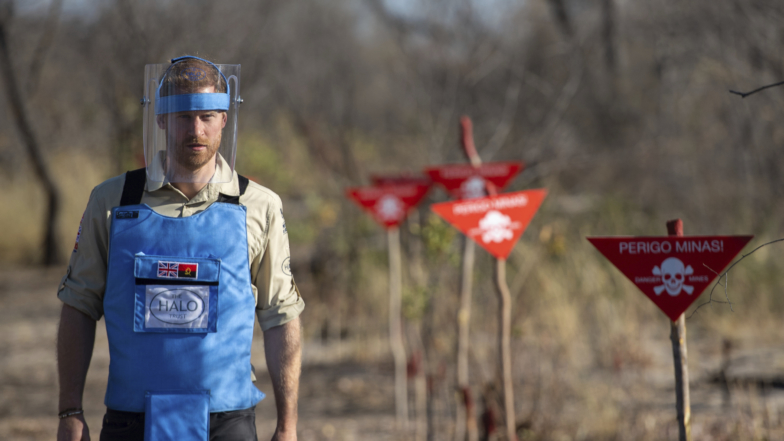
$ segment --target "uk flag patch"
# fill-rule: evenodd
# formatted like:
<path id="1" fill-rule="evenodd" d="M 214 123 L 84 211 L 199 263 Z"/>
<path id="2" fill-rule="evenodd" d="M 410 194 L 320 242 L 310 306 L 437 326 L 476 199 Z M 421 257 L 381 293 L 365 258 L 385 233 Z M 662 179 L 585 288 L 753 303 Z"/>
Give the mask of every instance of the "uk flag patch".
<path id="1" fill-rule="evenodd" d="M 174 262 L 158 261 L 158 269 L 157 276 L 160 278 L 178 278 L 179 262 Z"/>

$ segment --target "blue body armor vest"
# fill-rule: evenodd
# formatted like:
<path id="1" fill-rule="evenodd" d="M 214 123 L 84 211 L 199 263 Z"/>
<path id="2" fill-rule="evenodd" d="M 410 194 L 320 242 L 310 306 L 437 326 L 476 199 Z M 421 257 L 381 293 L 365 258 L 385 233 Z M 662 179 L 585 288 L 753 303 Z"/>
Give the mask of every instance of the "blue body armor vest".
<path id="1" fill-rule="evenodd" d="M 143 189 L 143 174 L 128 172 L 121 206 L 113 208 L 104 308 L 111 360 L 105 404 L 111 409 L 133 412 L 147 412 L 156 408 L 196 406 L 194 412 L 222 412 L 252 407 L 265 396 L 251 382 L 250 352 L 255 316 L 255 304 L 251 289 L 246 222 L 246 208 L 238 203 L 239 198 L 223 196 L 204 211 L 189 217 L 177 218 L 162 216 L 140 202 Z M 177 398 L 183 395 L 197 398 L 190 403 Z M 135 178 L 136 190 L 127 190 Z M 241 188 L 243 193 L 247 183 L 246 179 Z"/>

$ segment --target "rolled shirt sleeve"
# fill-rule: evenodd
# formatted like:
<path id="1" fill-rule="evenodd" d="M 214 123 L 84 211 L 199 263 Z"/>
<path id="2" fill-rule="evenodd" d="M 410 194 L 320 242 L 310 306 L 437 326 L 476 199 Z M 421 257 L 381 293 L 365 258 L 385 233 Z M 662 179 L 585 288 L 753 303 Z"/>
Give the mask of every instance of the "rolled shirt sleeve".
<path id="1" fill-rule="evenodd" d="M 304 308 L 305 304 L 296 285 L 291 272 L 291 258 L 287 228 L 284 220 L 281 201 L 279 197 L 273 194 L 272 202 L 268 206 L 265 225 L 266 234 L 261 254 L 252 261 L 252 280 L 257 292 L 257 303 L 256 312 L 259 323 L 263 331 L 287 323 L 300 315 Z"/>
<path id="2" fill-rule="evenodd" d="M 105 291 L 108 255 L 109 227 L 111 207 L 119 203 L 119 199 L 115 201 L 124 182 L 124 177 L 110 179 L 97 187 L 92 192 L 81 221 L 75 244 L 66 273 L 59 286 L 57 295 L 62 302 L 84 313 L 96 321 L 103 317 L 103 296 Z"/>

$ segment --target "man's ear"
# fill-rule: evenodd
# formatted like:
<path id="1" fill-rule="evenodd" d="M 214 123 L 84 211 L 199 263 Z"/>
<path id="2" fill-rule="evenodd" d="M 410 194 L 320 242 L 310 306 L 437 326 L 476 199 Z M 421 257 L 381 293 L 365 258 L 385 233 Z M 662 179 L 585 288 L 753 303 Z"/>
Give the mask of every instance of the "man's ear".
<path id="1" fill-rule="evenodd" d="M 225 128 L 225 126 L 227 122 L 227 112 L 221 112 L 222 116 L 222 128 Z"/>
<path id="2" fill-rule="evenodd" d="M 165 130 L 167 129 L 167 118 L 164 117 L 167 115 L 157 115 L 156 117 L 156 121 L 159 128 Z"/>

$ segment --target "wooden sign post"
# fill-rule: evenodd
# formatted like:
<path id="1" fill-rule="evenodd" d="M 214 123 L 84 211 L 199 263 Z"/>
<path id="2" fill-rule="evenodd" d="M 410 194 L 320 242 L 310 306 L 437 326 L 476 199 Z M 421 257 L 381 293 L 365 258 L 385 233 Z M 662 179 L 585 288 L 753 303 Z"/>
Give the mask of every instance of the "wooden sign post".
<path id="1" fill-rule="evenodd" d="M 403 339 L 401 310 L 402 280 L 399 225 L 406 217 L 410 209 L 417 205 L 429 191 L 430 184 L 391 184 L 373 187 L 351 188 L 346 190 L 347 196 L 370 214 L 376 221 L 387 229 L 389 260 L 389 340 L 395 368 L 395 397 L 397 422 L 400 427 L 405 427 L 408 419 L 408 400 L 406 376 L 406 354 Z"/>
<path id="2" fill-rule="evenodd" d="M 514 401 L 512 377 L 510 340 L 511 328 L 511 296 L 506 283 L 505 272 L 506 259 L 533 217 L 546 196 L 546 189 L 537 189 L 503 194 L 457 202 L 448 202 L 431 205 L 431 209 L 486 250 L 496 258 L 494 279 L 499 300 L 499 335 L 498 342 L 499 370 L 501 374 L 503 388 L 505 421 L 507 439 L 511 441 L 516 440 Z"/>
<path id="3" fill-rule="evenodd" d="M 691 441 L 690 428 L 690 407 L 685 318 L 683 313 L 694 302 L 721 270 L 725 268 L 753 236 L 683 236 L 683 222 L 679 219 L 667 222 L 668 237 L 589 237 L 589 241 L 648 297 L 671 319 L 671 339 L 675 372 L 676 406 L 680 441 Z"/>
<path id="4" fill-rule="evenodd" d="M 523 168 L 522 162 L 507 162 L 483 164 L 474 144 L 471 120 L 464 115 L 460 120 L 462 148 L 470 164 L 456 164 L 431 167 L 425 170 L 432 180 L 440 184 L 457 199 L 468 199 L 496 194 L 497 190 L 503 189 Z M 460 304 L 457 315 L 458 338 L 457 347 L 457 385 L 460 392 L 463 406 L 458 408 L 455 427 L 455 441 L 478 441 L 478 429 L 476 421 L 475 408 L 471 394 L 468 365 L 470 333 L 471 299 L 475 253 L 475 242 L 465 237 L 461 263 Z"/>
<path id="5" fill-rule="evenodd" d="M 387 229 L 389 277 L 389 335 L 390 347 L 393 357 L 395 369 L 395 392 L 396 414 L 398 425 L 406 427 L 408 419 L 408 402 L 406 368 L 407 358 L 403 341 L 401 309 L 402 299 L 402 278 L 399 227 Z"/>
<path id="6" fill-rule="evenodd" d="M 671 330 L 670 337 L 672 346 L 675 377 L 676 403 L 677 417 L 679 429 L 679 441 L 691 441 L 690 418 L 690 407 L 689 380 L 687 359 L 686 329 L 685 316 L 682 312 L 677 319 L 671 322 Z M 677 219 L 666 222 L 669 236 L 683 237 L 683 223 L 681 219 Z"/>

